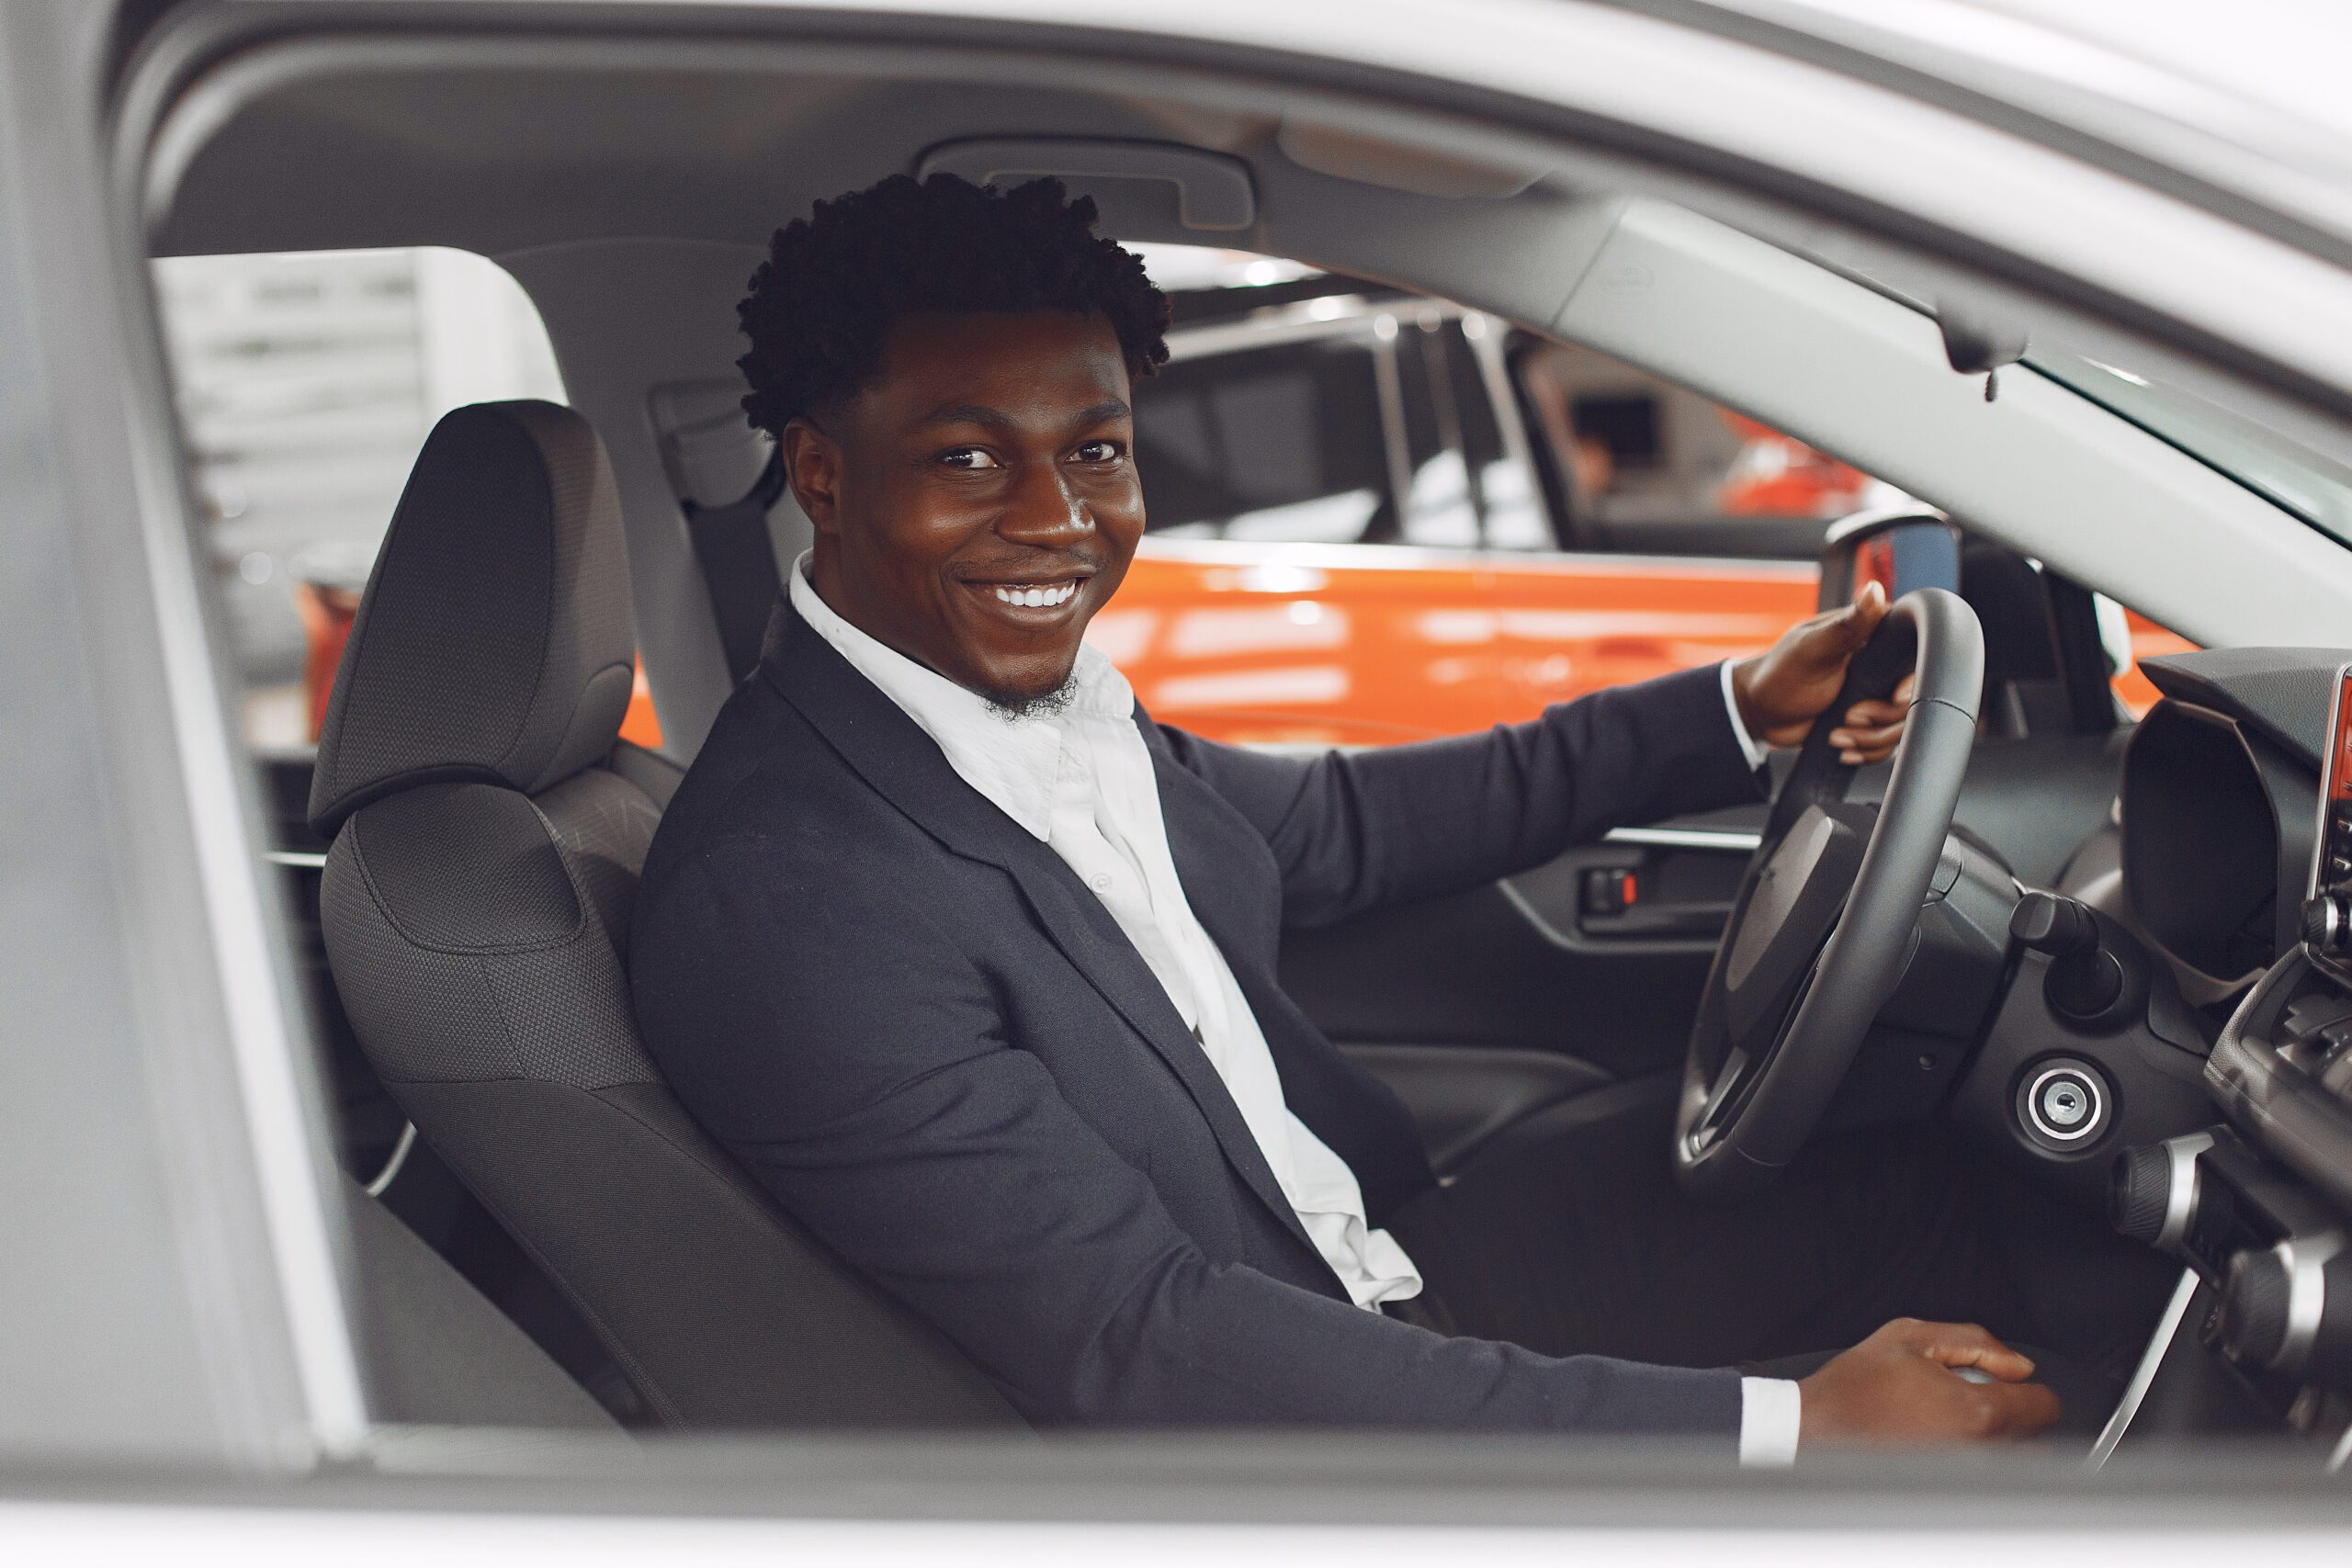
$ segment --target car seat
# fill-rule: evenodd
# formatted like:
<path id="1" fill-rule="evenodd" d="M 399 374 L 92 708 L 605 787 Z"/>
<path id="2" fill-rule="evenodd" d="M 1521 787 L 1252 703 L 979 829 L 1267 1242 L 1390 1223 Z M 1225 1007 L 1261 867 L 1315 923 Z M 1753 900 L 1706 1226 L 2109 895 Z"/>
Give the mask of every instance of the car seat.
<path id="1" fill-rule="evenodd" d="M 616 739 L 631 685 L 635 642 L 625 540 L 605 450 L 584 419 L 555 404 L 521 401 L 459 408 L 439 422 L 419 456 L 367 587 L 333 690 L 309 801 L 311 824 L 333 842 L 322 879 L 322 926 L 335 985 L 368 1060 L 424 1138 L 573 1303 L 661 1424 L 692 1427 L 1022 1427 L 1001 1393 L 944 1337 L 873 1289 L 783 1213 L 674 1101 L 639 1041 L 625 976 L 630 899 L 676 767 Z"/>
<path id="2" fill-rule="evenodd" d="M 377 1421 L 395 1425 L 486 1427 L 618 1434 L 615 1418 L 517 1325 L 376 1198 L 346 1176 L 338 1180 L 352 1271 L 356 1340 L 369 1410 Z"/>

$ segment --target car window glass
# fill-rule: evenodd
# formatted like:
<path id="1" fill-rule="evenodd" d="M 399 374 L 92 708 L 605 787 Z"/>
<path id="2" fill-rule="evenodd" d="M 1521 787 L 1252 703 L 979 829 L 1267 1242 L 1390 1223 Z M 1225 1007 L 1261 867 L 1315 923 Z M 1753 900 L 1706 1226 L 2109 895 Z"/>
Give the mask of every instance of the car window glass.
<path id="1" fill-rule="evenodd" d="M 1537 549 L 1555 544 L 1528 465 L 1509 452 L 1493 396 L 1508 380 L 1485 376 L 1464 332 L 1474 319 L 1482 333 L 1493 331 L 1485 319 L 1408 300 L 1386 310 L 1356 300 L 1352 312 L 1310 341 L 1284 341 L 1294 322 L 1269 321 L 1265 347 L 1224 331 L 1214 352 L 1185 355 L 1136 387 L 1137 466 L 1145 477 L 1151 533 L 1162 536 L 1311 544 L 1400 543 L 1425 547 Z"/>
<path id="2" fill-rule="evenodd" d="M 1355 542 L 1374 533 L 1390 509 L 1381 400 L 1372 343 L 1341 338 L 1242 350 L 1174 362 L 1136 386 L 1136 463 L 1146 486 L 1150 531 L 1163 536 L 1317 543 Z"/>
<path id="3" fill-rule="evenodd" d="M 493 262 L 453 249 L 420 248 L 350 252 L 171 257 L 153 264 L 192 475 L 242 682 L 246 740 L 266 751 L 299 750 L 313 741 L 352 614 L 414 457 L 440 414 L 467 403 L 526 397 L 563 401 L 564 390 L 543 325 L 523 289 Z"/>
<path id="4" fill-rule="evenodd" d="M 2162 695 L 2140 665 L 2148 658 L 2197 650 L 2199 645 L 2138 612 L 2130 609 L 2103 593 L 2093 594 L 2102 643 L 2107 650 L 2112 685 L 2120 701 L 2134 718 L 2143 717 Z"/>
<path id="5" fill-rule="evenodd" d="M 1868 474 L 1675 384 L 1589 350 L 1512 331 L 1482 313 L 1250 253 L 1149 244 L 1138 248 L 1175 309 L 1171 365 L 1136 386 L 1137 450 L 1154 536 L 1278 544 L 1397 544 L 1441 549 L 1549 550 L 1813 562 L 1826 522 L 1904 497 Z"/>
<path id="6" fill-rule="evenodd" d="M 2086 357 L 2059 346 L 2036 343 L 2025 359 L 2029 367 L 2156 435 L 2341 541 L 2352 543 L 2352 470 L 2235 412 L 2134 371 Z"/>
<path id="7" fill-rule="evenodd" d="M 1826 523 L 1866 507 L 1895 503 L 1903 497 L 1871 476 L 1679 385 L 1582 346 L 1526 338 L 1515 355 L 1519 389 L 1554 483 L 1569 547 L 1614 553 L 1815 559 Z"/>

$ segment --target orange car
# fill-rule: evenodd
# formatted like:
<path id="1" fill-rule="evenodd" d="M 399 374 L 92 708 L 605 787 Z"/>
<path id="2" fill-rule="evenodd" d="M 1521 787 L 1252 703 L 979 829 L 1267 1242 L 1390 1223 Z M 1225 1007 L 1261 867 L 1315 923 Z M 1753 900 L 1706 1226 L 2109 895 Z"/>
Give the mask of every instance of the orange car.
<path id="1" fill-rule="evenodd" d="M 1157 716 L 1217 739 L 1263 745 L 1375 745 L 1462 732 L 1521 718 L 1588 692 L 1758 650 L 1815 608 L 1824 526 L 1884 490 L 1867 475 L 1685 390 L 1588 351 L 1512 335 L 1496 320 L 1437 301 L 1351 290 L 1346 280 L 1318 279 L 1288 290 L 1221 289 L 1180 296 L 1169 367 L 1137 386 L 1137 461 L 1146 479 L 1152 525 L 1117 599 L 1089 629 Z M 362 584 L 304 582 L 295 590 L 308 636 L 305 681 L 315 734 Z M 650 747 L 662 735 L 640 668 L 623 736 Z M 2137 652 L 2172 651 L 2188 645 L 2135 616 Z M 2130 670 L 2117 686 L 2135 713 L 2156 695 Z"/>
<path id="2" fill-rule="evenodd" d="M 1454 733 L 1534 716 L 1544 706 L 1594 690 L 1758 649 L 1815 608 L 1815 571 L 1805 565 L 1535 557 L 1503 560 L 1472 552 L 1290 545 L 1272 559 L 1262 547 L 1146 541 L 1116 600 L 1095 617 L 1087 637 L 1119 663 L 1155 717 L 1219 739 L 1278 745 L 1382 744 Z"/>

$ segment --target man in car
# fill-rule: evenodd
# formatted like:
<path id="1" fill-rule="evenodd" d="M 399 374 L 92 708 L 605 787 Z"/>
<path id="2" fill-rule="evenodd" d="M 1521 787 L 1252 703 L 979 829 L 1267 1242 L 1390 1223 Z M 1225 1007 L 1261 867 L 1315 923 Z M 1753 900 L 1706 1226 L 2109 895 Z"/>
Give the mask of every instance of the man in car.
<path id="1" fill-rule="evenodd" d="M 1333 1047 L 1274 980 L 1278 934 L 1489 883 L 1622 825 L 1758 799 L 1763 745 L 1802 739 L 1885 610 L 1879 595 L 1797 626 L 1760 658 L 1603 693 L 1482 736 L 1313 760 L 1250 753 L 1157 727 L 1082 631 L 1115 592 L 1145 525 L 1145 479 L 1132 459 L 1131 382 L 1163 360 L 1167 306 L 1135 255 L 1092 234 L 1093 207 L 1046 180 L 1001 193 L 941 177 L 886 180 L 781 230 L 742 306 L 751 420 L 776 436 L 817 545 L 794 569 L 762 669 L 729 701 L 670 808 L 645 867 L 630 948 L 634 992 L 646 1041 L 684 1101 L 792 1213 L 865 1275 L 949 1336 L 1038 1424 L 1273 1424 L 1661 1435 L 1707 1440 L 1758 1462 L 1838 1440 L 1957 1439 L 2032 1433 L 2057 1414 L 2030 1361 L 1980 1327 L 1890 1319 L 1904 1312 L 2023 1327 L 2007 1266 L 1960 1183 L 1918 1136 L 1824 1146 L 1746 1205 L 1703 1210 L 1679 1199 L 1654 1120 L 1504 1136 L 1441 1188 L 1401 1101 Z M 1901 734 L 1902 706 L 1866 702 L 1832 738 L 1849 762 L 1885 757 Z M 1730 1368 L 1860 1339 L 1797 1384 Z"/>

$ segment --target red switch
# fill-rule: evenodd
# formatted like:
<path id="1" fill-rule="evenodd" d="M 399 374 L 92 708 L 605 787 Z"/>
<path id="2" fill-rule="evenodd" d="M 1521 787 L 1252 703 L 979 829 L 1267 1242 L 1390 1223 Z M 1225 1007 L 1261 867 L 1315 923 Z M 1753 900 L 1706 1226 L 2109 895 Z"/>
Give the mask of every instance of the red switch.
<path id="1" fill-rule="evenodd" d="M 1620 867 L 1589 869 L 1584 875 L 1582 892 L 1583 911 L 1589 916 L 1619 916 L 1638 901 L 1639 892 L 1636 874 L 1632 869 Z"/>

